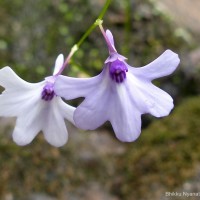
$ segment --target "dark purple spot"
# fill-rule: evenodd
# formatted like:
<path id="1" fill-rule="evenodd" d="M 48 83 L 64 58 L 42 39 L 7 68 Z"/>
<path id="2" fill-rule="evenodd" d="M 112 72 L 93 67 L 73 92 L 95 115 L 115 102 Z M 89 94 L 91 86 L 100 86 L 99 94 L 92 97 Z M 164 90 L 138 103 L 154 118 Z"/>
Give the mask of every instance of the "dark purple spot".
<path id="1" fill-rule="evenodd" d="M 53 88 L 53 84 L 49 83 L 47 83 L 44 87 L 41 95 L 42 97 L 41 98 L 46 101 L 48 101 L 52 100 L 55 94 Z"/>
<path id="2" fill-rule="evenodd" d="M 126 73 L 128 70 L 128 69 L 124 62 L 117 59 L 118 60 L 114 60 L 116 61 L 110 63 L 109 70 L 110 75 L 113 80 L 118 83 L 122 83 L 126 78 Z"/>

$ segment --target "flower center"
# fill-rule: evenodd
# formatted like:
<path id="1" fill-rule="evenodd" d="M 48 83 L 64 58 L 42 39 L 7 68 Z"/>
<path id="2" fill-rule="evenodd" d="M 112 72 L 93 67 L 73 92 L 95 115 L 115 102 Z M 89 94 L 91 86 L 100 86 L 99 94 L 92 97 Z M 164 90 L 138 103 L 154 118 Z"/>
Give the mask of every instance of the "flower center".
<path id="1" fill-rule="evenodd" d="M 124 62 L 121 61 L 117 59 L 118 60 L 116 60 L 112 62 L 111 63 L 109 67 L 109 72 L 111 77 L 114 81 L 118 83 L 122 83 L 125 79 L 126 77 L 126 73 L 128 70 L 128 69 Z"/>
<path id="2" fill-rule="evenodd" d="M 53 85 L 52 83 L 47 83 L 44 87 L 41 95 L 42 97 L 41 98 L 46 101 L 48 101 L 52 100 L 55 94 L 54 92 Z"/>

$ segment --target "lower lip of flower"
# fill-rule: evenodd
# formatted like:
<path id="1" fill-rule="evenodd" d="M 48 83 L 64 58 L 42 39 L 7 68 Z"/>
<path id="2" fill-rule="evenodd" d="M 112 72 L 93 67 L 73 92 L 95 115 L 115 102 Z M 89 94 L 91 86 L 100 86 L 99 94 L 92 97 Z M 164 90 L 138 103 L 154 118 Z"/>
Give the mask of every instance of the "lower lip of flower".
<path id="1" fill-rule="evenodd" d="M 124 62 L 123 62 L 119 60 L 117 60 L 113 61 L 111 64 L 110 62 L 109 69 L 110 77 L 117 83 L 122 83 L 126 78 L 126 73 L 128 70 L 128 69 Z"/>
<path id="2" fill-rule="evenodd" d="M 41 92 L 41 97 L 43 100 L 48 101 L 52 100 L 55 94 L 53 87 L 53 86 L 54 85 L 50 84 L 47 83 L 44 87 L 42 93 Z"/>

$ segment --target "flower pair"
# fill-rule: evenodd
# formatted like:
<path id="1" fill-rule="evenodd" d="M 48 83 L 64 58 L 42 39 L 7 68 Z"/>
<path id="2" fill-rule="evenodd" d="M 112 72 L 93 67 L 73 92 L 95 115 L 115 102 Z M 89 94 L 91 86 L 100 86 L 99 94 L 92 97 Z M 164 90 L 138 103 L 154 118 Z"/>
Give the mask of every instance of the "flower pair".
<path id="1" fill-rule="evenodd" d="M 0 98 L 0 116 L 17 116 L 16 126 L 13 134 L 13 138 L 16 143 L 20 145 L 24 145 L 30 143 L 39 131 L 42 130 L 47 141 L 54 146 L 62 146 L 67 140 L 67 130 L 65 126 L 64 119 L 65 118 L 73 123 L 79 128 L 87 130 L 92 130 L 97 128 L 109 120 L 118 139 L 122 141 L 129 142 L 136 140 L 141 132 L 141 114 L 149 113 L 157 117 L 167 116 L 173 107 L 173 99 L 165 92 L 152 84 L 151 80 L 171 74 L 177 67 L 180 61 L 177 54 L 168 49 L 155 60 L 149 64 L 143 67 L 137 68 L 129 66 L 126 62 L 126 58 L 118 53 L 115 47 L 113 37 L 111 32 L 108 29 L 105 34 L 104 30 L 103 32 L 109 51 L 109 56 L 105 62 L 102 72 L 97 76 L 90 78 L 75 78 L 59 75 L 57 73 L 63 65 L 64 60 L 62 55 L 59 55 L 56 61 L 54 74 L 43 81 L 35 84 L 28 83 L 19 78 L 8 66 L 0 70 L 0 83 L 5 89 Z M 82 103 L 76 108 L 68 105 L 62 101 L 61 97 L 67 100 L 74 99 L 80 97 L 85 97 Z"/>

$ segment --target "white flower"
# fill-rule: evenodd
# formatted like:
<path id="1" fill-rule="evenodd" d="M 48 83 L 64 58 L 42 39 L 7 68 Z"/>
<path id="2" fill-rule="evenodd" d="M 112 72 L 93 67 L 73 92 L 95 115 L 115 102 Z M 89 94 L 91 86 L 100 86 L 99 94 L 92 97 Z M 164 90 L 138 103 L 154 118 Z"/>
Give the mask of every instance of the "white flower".
<path id="1" fill-rule="evenodd" d="M 68 134 L 65 123 L 64 118 L 68 120 L 73 123 L 73 115 L 75 108 L 63 102 L 61 98 L 57 96 L 54 92 L 54 83 L 57 77 L 56 75 L 59 70 L 63 64 L 64 58 L 62 54 L 60 54 L 57 59 L 55 65 L 53 76 L 47 77 L 44 81 L 37 83 L 29 83 L 23 80 L 15 74 L 15 72 L 9 67 L 5 67 L 0 70 L 0 85 L 5 88 L 5 89 L 0 96 L 0 116 L 9 117 L 17 117 L 16 124 L 13 134 L 13 140 L 19 145 L 26 145 L 30 143 L 40 131 L 43 131 L 45 139 L 52 145 L 58 147 L 63 145 L 67 142 Z"/>

